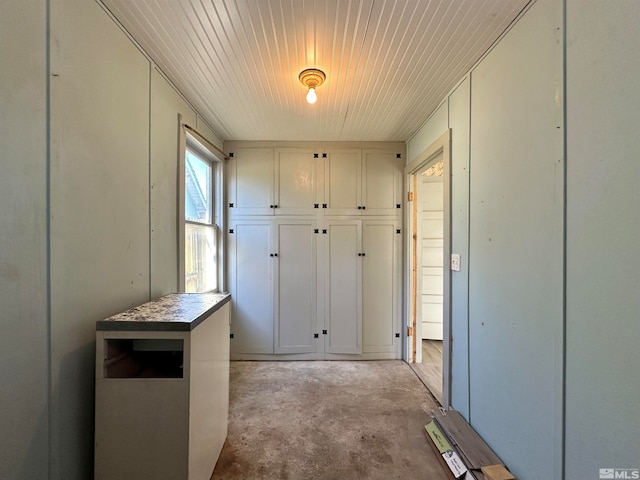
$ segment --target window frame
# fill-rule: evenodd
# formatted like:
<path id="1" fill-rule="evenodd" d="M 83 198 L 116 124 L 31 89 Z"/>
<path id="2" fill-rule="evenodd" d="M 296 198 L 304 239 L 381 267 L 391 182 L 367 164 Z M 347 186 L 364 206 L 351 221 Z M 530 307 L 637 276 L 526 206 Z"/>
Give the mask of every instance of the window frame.
<path id="1" fill-rule="evenodd" d="M 225 264 L 225 237 L 224 233 L 225 221 L 223 202 L 225 197 L 224 188 L 224 162 L 226 158 L 223 153 L 195 129 L 184 123 L 180 120 L 179 138 L 178 181 L 178 197 L 177 202 L 178 216 L 178 226 L 177 230 L 178 238 L 178 291 L 184 294 L 186 287 L 186 249 L 185 232 L 187 224 L 203 226 L 210 225 L 213 229 L 216 247 L 217 266 L 216 264 L 217 288 L 204 293 L 221 292 L 226 291 Z M 186 153 L 188 149 L 198 157 L 206 161 L 211 165 L 212 211 L 211 224 L 186 220 L 185 215 L 186 176 L 185 172 L 186 164 Z"/>

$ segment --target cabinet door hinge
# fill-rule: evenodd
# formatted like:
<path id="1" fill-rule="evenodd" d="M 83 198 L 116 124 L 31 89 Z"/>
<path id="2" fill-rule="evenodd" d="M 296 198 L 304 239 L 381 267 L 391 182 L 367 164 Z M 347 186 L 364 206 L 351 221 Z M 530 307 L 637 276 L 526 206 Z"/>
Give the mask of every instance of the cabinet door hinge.
<path id="1" fill-rule="evenodd" d="M 408 192 L 408 200 L 409 202 L 413 201 L 414 196 L 413 193 L 414 192 Z"/>

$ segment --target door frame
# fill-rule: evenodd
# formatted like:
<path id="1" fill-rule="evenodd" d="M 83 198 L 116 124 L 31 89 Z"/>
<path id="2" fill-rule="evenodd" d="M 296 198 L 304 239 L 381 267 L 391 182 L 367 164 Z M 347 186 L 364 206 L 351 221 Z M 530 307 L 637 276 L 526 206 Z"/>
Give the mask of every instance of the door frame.
<path id="1" fill-rule="evenodd" d="M 417 210 L 418 206 L 417 191 L 417 176 L 435 157 L 441 154 L 444 166 L 443 181 L 444 198 L 443 205 L 443 306 L 443 370 L 442 405 L 446 408 L 450 407 L 451 391 L 451 270 L 450 266 L 451 250 L 451 130 L 448 129 L 404 168 L 406 198 L 413 196 L 405 212 L 405 220 L 407 225 L 405 266 L 405 293 L 406 315 L 405 348 L 404 356 L 409 363 L 415 363 L 417 354 L 418 329 L 417 324 L 417 303 L 419 297 L 417 293 L 417 261 L 419 257 L 417 250 Z"/>

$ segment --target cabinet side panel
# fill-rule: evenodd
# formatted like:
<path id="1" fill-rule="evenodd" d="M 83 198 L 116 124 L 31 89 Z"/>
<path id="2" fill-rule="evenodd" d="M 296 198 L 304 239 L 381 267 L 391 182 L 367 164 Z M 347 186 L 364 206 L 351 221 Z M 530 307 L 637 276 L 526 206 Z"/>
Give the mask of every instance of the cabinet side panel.
<path id="1" fill-rule="evenodd" d="M 191 356 L 189 431 L 189 479 L 200 479 L 205 480 L 211 477 L 227 435 L 229 400 L 229 302 L 193 330 L 191 337 Z"/>

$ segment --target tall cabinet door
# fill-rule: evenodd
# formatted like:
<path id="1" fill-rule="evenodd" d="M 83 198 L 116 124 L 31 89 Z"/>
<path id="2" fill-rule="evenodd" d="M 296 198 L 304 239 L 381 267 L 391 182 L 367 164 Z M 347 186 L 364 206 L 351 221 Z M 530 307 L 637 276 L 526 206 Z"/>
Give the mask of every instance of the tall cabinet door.
<path id="1" fill-rule="evenodd" d="M 362 353 L 362 320 L 361 269 L 362 265 L 361 248 L 361 221 L 333 221 L 326 224 L 327 235 L 323 235 L 325 242 L 325 327 L 326 331 L 325 344 L 326 353 L 357 354 Z"/>
<path id="2" fill-rule="evenodd" d="M 267 221 L 238 220 L 230 222 L 228 238 L 229 262 L 229 285 L 232 298 L 232 309 L 231 332 L 233 336 L 231 343 L 232 353 L 241 354 L 253 354 L 274 353 L 273 300 L 273 280 L 272 276 L 273 266 L 272 228 L 272 223 Z"/>
<path id="3" fill-rule="evenodd" d="M 394 215 L 400 212 L 402 201 L 402 177 L 404 164 L 402 158 L 397 158 L 397 154 L 392 152 L 382 152 L 374 150 L 363 150 L 363 170 L 362 203 L 365 208 L 361 210 L 363 215 Z"/>
<path id="4" fill-rule="evenodd" d="M 395 333 L 400 331 L 398 321 L 400 317 L 399 288 L 398 282 L 400 267 L 400 243 L 399 224 L 393 220 L 386 220 L 374 221 L 363 221 L 362 276 L 363 336 L 363 353 L 392 353 L 396 351 L 397 341 Z"/>
<path id="5" fill-rule="evenodd" d="M 273 148 L 239 148 L 234 152 L 227 165 L 229 214 L 232 216 L 237 215 L 274 215 L 274 163 Z"/>
<path id="6" fill-rule="evenodd" d="M 325 172 L 325 203 L 327 204 L 326 215 L 360 215 L 361 208 L 362 170 L 362 157 L 360 149 L 348 150 L 328 151 L 324 164 Z"/>
<path id="7" fill-rule="evenodd" d="M 275 178 L 276 182 L 275 189 L 276 194 L 275 203 L 275 213 L 281 215 L 302 215 L 315 213 L 314 205 L 320 203 L 317 193 L 317 160 L 311 150 L 293 149 L 275 149 Z"/>
<path id="8" fill-rule="evenodd" d="M 314 234 L 315 222 L 308 220 L 279 220 L 276 225 L 276 234 L 275 289 L 275 353 L 311 353 L 317 350 L 314 336 L 316 332 L 317 292 L 316 244 L 318 235 Z"/>

